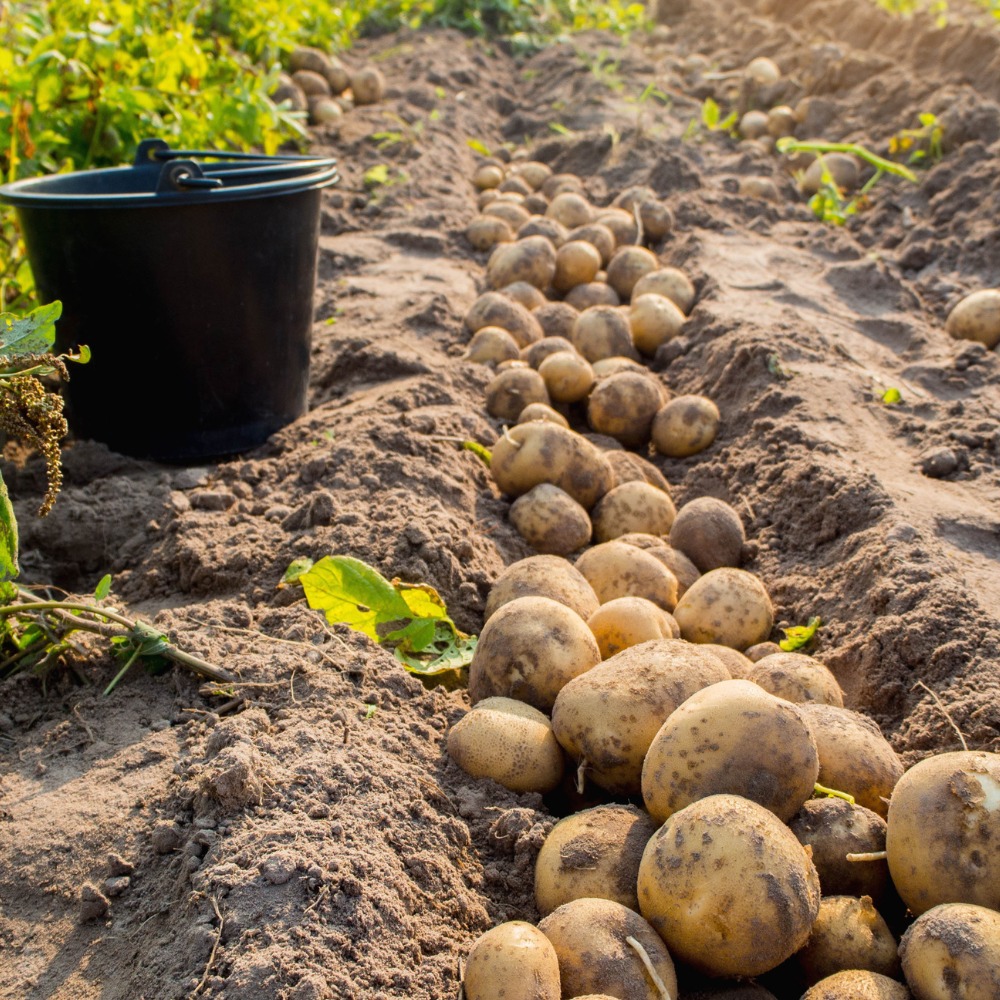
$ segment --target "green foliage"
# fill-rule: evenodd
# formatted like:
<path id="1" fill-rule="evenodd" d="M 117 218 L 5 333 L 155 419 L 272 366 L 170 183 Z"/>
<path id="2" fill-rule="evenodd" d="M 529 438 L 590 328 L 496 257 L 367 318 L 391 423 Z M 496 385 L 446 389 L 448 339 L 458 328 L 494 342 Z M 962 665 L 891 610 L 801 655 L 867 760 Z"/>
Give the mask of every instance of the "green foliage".
<path id="1" fill-rule="evenodd" d="M 806 626 L 793 626 L 782 630 L 785 634 L 785 638 L 779 642 L 780 648 L 786 652 L 793 652 L 805 646 L 812 641 L 821 624 L 821 619 L 817 617 L 811 617 Z"/>
<path id="2" fill-rule="evenodd" d="M 886 389 L 880 398 L 882 403 L 886 405 L 893 405 L 900 404 L 903 400 L 902 394 L 898 388 L 891 387 Z"/>
<path id="3" fill-rule="evenodd" d="M 908 164 L 933 164 L 939 162 L 943 156 L 942 146 L 944 134 L 943 128 L 934 114 L 923 113 L 918 116 L 920 124 L 919 128 L 903 129 L 891 138 L 889 144 L 889 154 L 893 156 L 906 155 Z"/>

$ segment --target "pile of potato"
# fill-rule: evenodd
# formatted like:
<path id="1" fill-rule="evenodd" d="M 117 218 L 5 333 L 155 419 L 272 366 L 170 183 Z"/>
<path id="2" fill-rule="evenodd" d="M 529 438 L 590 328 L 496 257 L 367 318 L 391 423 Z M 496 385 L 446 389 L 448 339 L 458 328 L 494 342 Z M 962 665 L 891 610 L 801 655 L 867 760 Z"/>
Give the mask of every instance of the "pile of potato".
<path id="1" fill-rule="evenodd" d="M 383 99 L 386 84 L 382 72 L 375 67 L 365 66 L 352 71 L 336 57 L 314 47 L 297 47 L 289 56 L 288 72 L 280 75 L 278 86 L 270 97 L 276 105 L 287 101 L 293 111 L 307 111 L 310 125 L 327 124 L 339 120 L 345 111 L 355 106 L 375 104 Z"/>

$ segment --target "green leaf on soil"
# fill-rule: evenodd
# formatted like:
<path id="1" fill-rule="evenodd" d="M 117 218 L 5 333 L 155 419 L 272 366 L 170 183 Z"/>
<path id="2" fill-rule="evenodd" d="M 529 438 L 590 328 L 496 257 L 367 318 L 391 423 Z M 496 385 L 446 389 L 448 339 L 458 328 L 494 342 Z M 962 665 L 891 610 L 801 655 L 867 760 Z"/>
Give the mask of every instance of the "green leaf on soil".
<path id="1" fill-rule="evenodd" d="M 16 358 L 20 356 L 50 353 L 55 341 L 55 323 L 60 318 L 62 310 L 62 302 L 56 301 L 46 305 L 37 307 L 25 315 L 20 317 L 10 313 L 0 313 L 0 353 L 9 358 Z"/>
<path id="2" fill-rule="evenodd" d="M 490 450 L 484 446 L 474 441 L 468 440 L 462 441 L 462 448 L 471 452 L 481 459 L 481 460 L 489 469 L 492 459 L 492 454 Z"/>
<path id="3" fill-rule="evenodd" d="M 389 182 L 389 167 L 385 164 L 378 164 L 366 170 L 363 176 L 363 183 L 366 188 L 370 189 L 384 185 Z"/>
<path id="4" fill-rule="evenodd" d="M 901 403 L 903 398 L 901 393 L 898 388 L 890 387 L 885 391 L 881 397 L 882 404 L 891 405 Z"/>
<path id="5" fill-rule="evenodd" d="M 491 150 L 482 141 L 472 138 L 467 139 L 467 145 L 474 151 L 486 157 L 492 156 Z"/>
<path id="6" fill-rule="evenodd" d="M 103 576 L 95 588 L 94 595 L 95 600 L 99 601 L 105 599 L 109 594 L 111 590 L 112 580 L 112 575 L 109 573 Z"/>
<path id="7" fill-rule="evenodd" d="M 10 500 L 6 485 L 0 476 L 0 580 L 12 580 L 19 574 L 18 559 L 18 530 L 15 515 Z"/>
<path id="8" fill-rule="evenodd" d="M 795 626 L 781 630 L 785 633 L 785 638 L 779 642 L 780 648 L 786 652 L 792 652 L 805 646 L 812 640 L 821 624 L 821 619 L 817 617 L 811 617 L 806 626 Z"/>
<path id="9" fill-rule="evenodd" d="M 278 585 L 278 589 L 300 582 L 300 577 L 313 568 L 314 563 L 312 559 L 308 557 L 303 557 L 292 561 L 287 568 Z"/>
<path id="10" fill-rule="evenodd" d="M 718 103 L 710 97 L 706 97 L 701 108 L 701 119 L 704 126 L 710 130 L 715 130 L 718 126 L 720 115 L 720 109 Z"/>

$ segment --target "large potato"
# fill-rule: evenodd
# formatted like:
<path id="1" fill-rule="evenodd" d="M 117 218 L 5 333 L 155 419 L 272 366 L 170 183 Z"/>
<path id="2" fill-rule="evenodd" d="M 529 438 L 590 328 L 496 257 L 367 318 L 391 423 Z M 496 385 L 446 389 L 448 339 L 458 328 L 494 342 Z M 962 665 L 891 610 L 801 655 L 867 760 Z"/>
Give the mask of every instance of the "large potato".
<path id="1" fill-rule="evenodd" d="M 707 686 L 728 678 L 728 672 L 718 659 L 701 648 L 677 640 L 665 639 L 632 646 L 604 661 L 562 688 L 552 711 L 553 730 L 561 744 L 576 761 L 586 761 L 586 774 L 595 784 L 615 794 L 635 795 L 640 792 L 643 761 L 649 746 L 665 720 L 690 696 Z"/>
<path id="2" fill-rule="evenodd" d="M 543 236 L 538 235 L 526 237 L 510 244 L 500 244 L 492 254 L 487 265 L 487 281 L 491 288 L 498 289 L 518 281 L 525 281 L 542 290 L 549 286 L 555 273 L 556 251 L 551 241 Z"/>
<path id="3" fill-rule="evenodd" d="M 686 503 L 680 509 L 670 531 L 670 545 L 684 553 L 702 573 L 725 566 L 739 566 L 745 538 L 743 524 L 735 509 L 725 502 L 713 497 L 700 497 Z"/>
<path id="4" fill-rule="evenodd" d="M 559 745 L 554 738 L 549 720 L 544 713 L 520 701 L 503 697 L 493 697 L 482 700 L 451 728 L 448 735 L 448 753 L 463 770 L 474 777 L 491 779 L 516 792 L 548 792 L 558 785 L 563 773 L 564 759 Z"/>
<path id="5" fill-rule="evenodd" d="M 620 246 L 611 259 L 607 267 L 607 282 L 617 293 L 623 302 L 629 301 L 636 283 L 645 275 L 658 268 L 659 264 L 655 254 L 645 248 L 636 246 Z"/>
<path id="6" fill-rule="evenodd" d="M 465 1000 L 494 1000 L 501 995 L 507 1000 L 560 1000 L 561 994 L 558 960 L 554 949 L 546 936 L 531 924 L 523 921 L 511 921 L 499 925 L 482 935 L 474 944 L 465 966 L 464 987 Z"/>
<path id="7" fill-rule="evenodd" d="M 594 508 L 592 514 L 595 538 L 599 542 L 609 541 L 627 533 L 640 533 L 652 535 L 667 535 L 676 515 L 676 510 L 669 494 L 645 482 L 629 481 L 616 486 L 606 493 Z"/>
<path id="8" fill-rule="evenodd" d="M 611 305 L 595 305 L 584 309 L 578 316 L 574 324 L 570 339 L 578 352 L 591 363 L 610 357 L 626 357 L 638 359 L 638 354 L 633 344 L 628 321 L 616 307 Z"/>
<path id="9" fill-rule="evenodd" d="M 689 587 L 674 609 L 674 615 L 681 629 L 681 636 L 691 642 L 715 643 L 742 650 L 766 639 L 773 626 L 773 609 L 767 592 L 760 580 L 752 574 L 739 569 L 723 567 L 704 574 Z"/>
<path id="10" fill-rule="evenodd" d="M 544 711 L 550 711 L 558 693 L 567 682 L 601 662 L 600 652 L 595 639 L 584 621 L 571 608 L 545 597 L 522 597 L 509 602 L 494 613 L 482 630 L 469 670 L 469 694 L 473 704 L 493 696 L 515 698 Z"/>
<path id="11" fill-rule="evenodd" d="M 993 909 L 966 903 L 951 903 L 936 906 L 920 916 L 904 935 L 899 951 L 906 980 L 918 1000 L 996 1000 L 1000 995 L 1000 913 Z"/>
<path id="12" fill-rule="evenodd" d="M 522 537 L 538 552 L 545 554 L 567 555 L 578 550 L 590 542 L 592 530 L 591 522 L 585 509 L 559 487 L 542 482 L 514 501 L 509 512 L 510 521 Z"/>
<path id="13" fill-rule="evenodd" d="M 673 301 L 663 296 L 651 293 L 647 293 L 639 296 L 633 294 L 629 311 L 629 323 L 633 341 L 637 349 L 644 355 L 653 356 L 660 346 L 679 335 L 685 320 L 685 316 Z"/>
<path id="14" fill-rule="evenodd" d="M 839 972 L 817 983 L 802 996 L 801 1000 L 913 1000 L 912 995 L 905 985 L 898 981 L 874 972 L 857 970 Z"/>
<path id="15" fill-rule="evenodd" d="M 748 678 L 775 696 L 797 703 L 815 702 L 843 707 L 843 693 L 834 675 L 824 664 L 812 657 L 800 653 L 782 652 L 764 657 L 756 662 Z"/>
<path id="16" fill-rule="evenodd" d="M 624 596 L 640 596 L 650 600 L 667 611 L 672 611 L 677 601 L 677 581 L 671 572 L 657 559 L 646 552 L 621 542 L 609 541 L 594 546 L 579 557 L 575 565 L 591 584 L 601 603 Z"/>
<path id="17" fill-rule="evenodd" d="M 892 792 L 888 811 L 886 848 L 891 876 L 901 898 L 915 914 L 922 914 L 941 903 L 968 903 L 1000 910 L 1000 755 L 981 751 L 960 751 L 928 757 L 904 773 Z"/>
<path id="18" fill-rule="evenodd" d="M 613 473 L 601 452 L 583 436 L 549 421 L 535 421 L 511 428 L 498 439 L 493 447 L 490 471 L 497 485 L 503 492 L 516 497 L 542 482 L 549 482 L 562 488 L 588 511 L 613 485 Z"/>
<path id="19" fill-rule="evenodd" d="M 593 430 L 613 437 L 627 447 L 640 447 L 648 442 L 654 417 L 662 404 L 663 390 L 657 381 L 647 374 L 625 371 L 601 379 L 590 394 L 587 411 L 588 422 Z"/>
<path id="20" fill-rule="evenodd" d="M 972 293 L 961 300 L 951 311 L 947 319 L 945 329 L 954 338 L 980 342 L 990 349 L 995 348 L 1000 341 L 1000 289 L 984 289 Z"/>
<path id="21" fill-rule="evenodd" d="M 557 250 L 555 273 L 552 280 L 552 286 L 557 292 L 564 293 L 576 287 L 593 281 L 601 266 L 600 252 L 591 243 L 580 240 L 568 240 Z"/>
<path id="22" fill-rule="evenodd" d="M 820 907 L 819 881 L 804 848 L 770 811 L 738 795 L 711 795 L 674 814 L 649 841 L 640 864 L 638 891 L 641 912 L 661 936 L 673 956 L 711 976 L 756 976 L 775 968 L 804 944 Z"/>
<path id="23" fill-rule="evenodd" d="M 582 898 L 599 898 L 612 900 L 638 912 L 637 879 L 639 864 L 646 844 L 657 828 L 649 816 L 635 806 L 610 804 L 588 809 L 568 816 L 554 826 L 540 849 L 535 866 L 535 898 L 538 911 L 544 917 L 565 903 Z"/>
<path id="24" fill-rule="evenodd" d="M 529 367 L 514 367 L 499 371 L 486 387 L 485 398 L 487 412 L 492 416 L 505 422 L 515 422 L 526 406 L 532 403 L 550 404 L 550 400 L 544 379 L 539 373 Z"/>
<path id="25" fill-rule="evenodd" d="M 679 627 L 671 615 L 645 598 L 629 596 L 615 599 L 601 605 L 586 622 L 596 638 L 603 660 L 627 648 L 649 641 L 668 638 L 679 638 Z"/>
<path id="26" fill-rule="evenodd" d="M 493 326 L 479 328 L 469 342 L 465 359 L 480 364 L 498 364 L 503 361 L 517 359 L 519 355 L 519 349 L 517 343 L 509 333 L 501 327 Z"/>
<path id="27" fill-rule="evenodd" d="M 715 441 L 720 422 L 720 414 L 714 402 L 706 397 L 698 395 L 685 395 L 673 398 L 657 413 L 653 423 L 651 436 L 654 446 L 659 453 L 676 458 L 688 457 L 702 452 Z M 638 302 L 644 302 L 650 296 L 643 296 Z M 636 340 L 637 346 L 643 351 L 643 345 Z"/>
<path id="28" fill-rule="evenodd" d="M 650 745 L 642 769 L 642 795 L 648 811 L 660 823 L 698 799 L 721 793 L 732 793 L 757 802 L 787 822 L 812 795 L 820 767 L 816 744 L 797 706 L 772 696 L 747 680 L 724 680 L 696 692 L 667 718 Z"/>
<path id="29" fill-rule="evenodd" d="M 521 349 L 543 337 L 541 326 L 528 309 L 499 292 L 486 292 L 476 300 L 465 319 L 466 325 L 473 334 L 483 327 L 495 326 L 506 330 L 515 340 Z"/>
<path id="30" fill-rule="evenodd" d="M 665 267 L 649 272 L 641 277 L 634 287 L 632 293 L 634 299 L 649 293 L 665 296 L 675 303 L 684 315 L 690 313 L 696 294 L 695 287 L 689 278 L 677 268 Z"/>
<path id="31" fill-rule="evenodd" d="M 500 607 L 519 597 L 538 596 L 547 597 L 570 608 L 586 621 L 600 605 L 597 597 L 586 578 L 567 559 L 550 555 L 537 555 L 520 560 L 507 567 L 494 582 L 486 602 L 484 617 L 487 621 Z"/>
<path id="32" fill-rule="evenodd" d="M 557 953 L 564 997 L 578 997 L 584 994 L 601 993 L 630 1000 L 662 1000 L 663 994 L 650 977 L 640 952 L 627 940 L 632 938 L 641 946 L 671 998 L 677 996 L 677 982 L 672 960 L 662 940 L 639 914 L 615 901 L 584 897 L 564 904 L 539 922 L 539 928 L 549 939 Z"/>

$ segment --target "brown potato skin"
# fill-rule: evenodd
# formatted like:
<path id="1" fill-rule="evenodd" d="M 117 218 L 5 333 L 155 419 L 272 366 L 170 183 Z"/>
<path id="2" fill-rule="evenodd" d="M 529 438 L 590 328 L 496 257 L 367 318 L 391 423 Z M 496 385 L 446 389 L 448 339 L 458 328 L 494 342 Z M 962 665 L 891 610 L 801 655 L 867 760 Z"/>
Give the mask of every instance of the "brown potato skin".
<path id="1" fill-rule="evenodd" d="M 634 286 L 632 294 L 634 298 L 647 293 L 660 294 L 672 300 L 685 315 L 689 314 L 694 303 L 696 295 L 694 284 L 683 272 L 675 267 L 660 268 L 645 275 Z"/>
<path id="2" fill-rule="evenodd" d="M 719 644 L 742 650 L 762 641 L 769 635 L 773 625 L 773 609 L 768 595 L 761 581 L 751 574 L 736 568 L 722 567 L 704 574 L 689 587 L 674 610 L 683 638 L 691 642 Z"/>
<path id="3" fill-rule="evenodd" d="M 714 497 L 701 497 L 690 501 L 681 507 L 670 531 L 670 545 L 684 553 L 702 573 L 725 566 L 739 566 L 745 541 L 745 533 L 741 519 L 732 506 Z"/>
<path id="4" fill-rule="evenodd" d="M 497 926 L 480 937 L 474 944 L 465 966 L 464 989 L 465 1000 L 495 1000 L 502 985 L 505 1000 L 560 1000 L 561 995 L 558 962 L 555 952 L 546 936 L 528 922 L 512 921 Z"/>
<path id="5" fill-rule="evenodd" d="M 556 250 L 567 241 L 567 229 L 558 220 L 541 216 L 532 216 L 518 229 L 516 234 L 518 239 L 522 239 L 532 236 L 542 236 L 548 239 Z"/>
<path id="6" fill-rule="evenodd" d="M 549 395 L 544 381 L 540 374 L 531 368 L 509 368 L 498 372 L 486 387 L 485 398 L 487 412 L 492 416 L 505 422 L 515 422 L 524 408 L 531 403 L 550 403 Z"/>
<path id="7" fill-rule="evenodd" d="M 570 339 L 577 351 L 587 360 L 592 363 L 608 357 L 627 357 L 637 361 L 639 356 L 633 344 L 627 319 L 618 311 L 617 307 L 609 305 L 595 305 L 584 309 L 578 316 L 574 324 Z"/>
<path id="8" fill-rule="evenodd" d="M 706 397 L 695 395 L 677 396 L 656 413 L 651 432 L 653 444 L 657 451 L 670 457 L 681 458 L 697 454 L 708 448 L 715 440 L 720 422 L 720 414 L 714 402 Z"/>
<path id="9" fill-rule="evenodd" d="M 603 659 L 607 659 L 625 649 L 649 641 L 668 638 L 679 639 L 679 627 L 671 615 L 645 598 L 629 596 L 612 600 L 601 605 L 586 622 L 596 638 Z"/>
<path id="10" fill-rule="evenodd" d="M 634 286 L 645 275 L 657 269 L 660 265 L 654 253 L 644 248 L 636 246 L 621 246 L 612 257 L 607 267 L 608 283 L 616 291 L 623 302 L 630 300 Z"/>
<path id="11" fill-rule="evenodd" d="M 821 981 L 813 986 L 802 996 L 801 1000 L 913 1000 L 913 996 L 904 984 L 878 973 L 857 970 L 839 972 Z"/>
<path id="12" fill-rule="evenodd" d="M 542 362 L 552 354 L 568 352 L 572 354 L 575 350 L 569 340 L 558 336 L 547 336 L 521 349 L 520 359 L 527 362 L 532 368 L 537 370 Z"/>
<path id="13" fill-rule="evenodd" d="M 591 280 L 592 281 L 577 284 L 566 293 L 564 301 L 580 312 L 595 306 L 607 306 L 616 307 L 620 305 L 620 300 L 616 292 L 603 281 Z"/>
<path id="14" fill-rule="evenodd" d="M 521 349 L 542 338 L 542 328 L 529 310 L 498 291 L 484 293 L 476 300 L 465 319 L 466 327 L 473 333 L 486 326 L 498 326 L 508 331 Z"/>
<path id="15" fill-rule="evenodd" d="M 549 302 L 544 305 L 538 307 L 533 313 L 545 337 L 561 337 L 569 341 L 579 312 L 573 306 L 564 302 Z"/>
<path id="16" fill-rule="evenodd" d="M 517 420 L 518 424 L 538 420 L 549 421 L 568 429 L 569 424 L 565 417 L 551 406 L 541 403 L 529 403 L 521 412 Z"/>
<path id="17" fill-rule="evenodd" d="M 487 266 L 487 281 L 492 288 L 498 289 L 518 281 L 525 281 L 540 289 L 548 287 L 551 283 L 556 268 L 556 251 L 551 241 L 544 236 L 536 235 L 523 238 L 514 243 L 499 245 L 491 256 Z"/>
<path id="18" fill-rule="evenodd" d="M 519 597 L 540 596 L 552 599 L 569 607 L 585 621 L 599 606 L 598 598 L 586 578 L 566 558 L 550 555 L 536 555 L 517 561 L 506 568 L 494 582 L 486 601 L 484 617 L 487 621 L 500 607 Z"/>
<path id="19" fill-rule="evenodd" d="M 662 536 L 668 533 L 676 515 L 676 510 L 669 494 L 645 482 L 631 481 L 616 486 L 605 494 L 594 508 L 592 514 L 595 538 L 599 542 L 605 542 L 631 532 Z"/>
<path id="20" fill-rule="evenodd" d="M 585 509 L 564 491 L 549 483 L 541 483 L 515 500 L 509 512 L 510 522 L 524 539 L 541 554 L 568 555 L 579 550 L 590 542 L 592 530 L 591 522 Z"/>
<path id="21" fill-rule="evenodd" d="M 834 675 L 824 664 L 810 656 L 793 652 L 781 652 L 764 657 L 756 662 L 748 678 L 775 696 L 797 703 L 814 702 L 843 707 L 843 693 Z"/>
<path id="22" fill-rule="evenodd" d="M 614 450 L 606 453 L 606 457 L 612 467 L 615 477 L 615 485 L 620 485 L 626 482 L 635 481 L 646 482 L 669 494 L 671 493 L 669 483 L 658 468 L 646 459 L 632 452 L 624 450 Z"/>
<path id="23" fill-rule="evenodd" d="M 658 383 L 648 375 L 625 371 L 601 379 L 590 394 L 587 410 L 588 423 L 593 430 L 611 436 L 627 447 L 638 448 L 648 442 L 654 417 L 662 403 L 662 391 Z"/>
<path id="24" fill-rule="evenodd" d="M 657 559 L 643 550 L 612 540 L 594 546 L 583 553 L 574 563 L 591 584 L 601 603 L 620 597 L 631 596 L 645 597 L 665 610 L 672 612 L 677 602 L 677 581 L 671 572 Z"/>
<path id="25" fill-rule="evenodd" d="M 980 342 L 989 349 L 995 348 L 1000 341 L 1000 289 L 995 288 L 976 291 L 962 299 L 951 311 L 946 321 L 945 329 L 954 338 Z"/>
<path id="26" fill-rule="evenodd" d="M 561 294 L 580 285 L 592 282 L 601 266 L 600 252 L 591 243 L 580 240 L 568 240 L 557 250 L 555 273 L 552 280 L 552 287 Z"/>
<path id="27" fill-rule="evenodd" d="M 506 221 L 495 216 L 483 214 L 477 217 L 470 222 L 466 230 L 466 237 L 469 243 L 477 250 L 487 250 L 502 242 L 512 242 L 514 238 L 514 233 Z"/>

